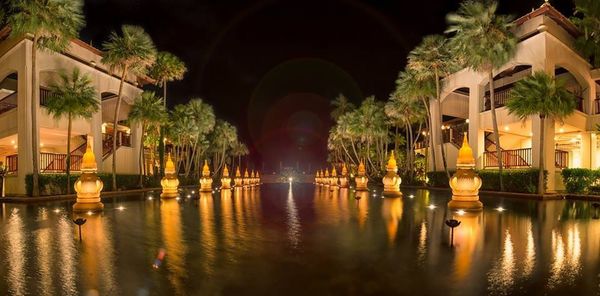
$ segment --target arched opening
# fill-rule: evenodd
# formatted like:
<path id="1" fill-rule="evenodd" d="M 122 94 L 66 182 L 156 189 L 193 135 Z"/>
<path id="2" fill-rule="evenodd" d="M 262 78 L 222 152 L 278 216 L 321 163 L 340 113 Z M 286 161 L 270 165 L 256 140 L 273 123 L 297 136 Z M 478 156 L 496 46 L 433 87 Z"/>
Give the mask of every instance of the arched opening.
<path id="1" fill-rule="evenodd" d="M 468 132 L 469 112 L 469 105 L 470 89 L 467 87 L 461 87 L 454 90 L 445 97 L 443 98 L 441 107 L 442 119 L 442 131 L 444 143 L 449 143 L 459 148 L 462 142 L 465 131 Z"/>
<path id="2" fill-rule="evenodd" d="M 0 83 L 0 114 L 2 114 L 16 108 L 18 102 L 17 98 L 18 90 L 18 74 L 15 72 L 6 76 Z"/>
<path id="3" fill-rule="evenodd" d="M 114 114 L 117 103 L 118 95 L 113 92 L 108 91 L 100 93 L 102 108 L 102 135 L 103 159 L 108 158 L 112 153 L 112 143 L 114 127 Z M 131 132 L 130 125 L 127 119 L 132 106 L 127 98 L 123 96 L 118 116 L 117 133 L 117 148 L 122 146 L 131 147 Z"/>

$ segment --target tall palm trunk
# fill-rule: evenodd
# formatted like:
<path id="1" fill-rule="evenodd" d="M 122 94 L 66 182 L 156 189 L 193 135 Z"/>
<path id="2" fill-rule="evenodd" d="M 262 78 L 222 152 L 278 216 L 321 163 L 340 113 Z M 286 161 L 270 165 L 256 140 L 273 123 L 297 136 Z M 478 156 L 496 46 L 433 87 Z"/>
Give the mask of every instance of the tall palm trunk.
<path id="1" fill-rule="evenodd" d="M 128 67 L 124 66 L 122 70 L 117 100 L 117 103 L 114 114 L 113 128 L 112 159 L 112 190 L 115 191 L 117 190 L 116 172 L 117 140 L 117 135 L 118 117 L 120 109 L 122 98 L 122 92 L 124 84 L 126 73 Z"/>
<path id="2" fill-rule="evenodd" d="M 145 165 L 143 157 L 144 151 L 144 144 L 143 146 L 144 140 L 144 135 L 145 125 L 142 121 L 141 126 L 140 142 L 139 161 L 139 187 L 143 189 L 143 179 L 144 169 Z"/>
<path id="3" fill-rule="evenodd" d="M 72 121 L 72 116 L 69 112 L 68 117 L 68 127 L 67 136 L 66 167 L 66 175 L 67 179 L 66 182 L 67 186 L 66 191 L 67 194 L 70 194 L 71 190 L 70 185 L 70 178 L 71 156 L 71 143 Z"/>
<path id="4" fill-rule="evenodd" d="M 435 74 L 436 90 L 436 97 L 438 108 L 440 126 L 441 125 L 443 124 L 443 118 L 440 91 L 439 75 L 436 70 Z M 442 158 L 443 166 L 446 173 L 448 179 L 450 179 L 450 175 L 448 170 L 447 165 L 446 155 L 444 147 L 445 147 L 443 137 L 443 133 L 440 131 L 438 131 Z M 435 155 L 435 150 L 434 153 Z"/>
<path id="5" fill-rule="evenodd" d="M 32 90 L 31 114 L 32 132 L 32 153 L 33 157 L 32 162 L 32 196 L 39 196 L 40 192 L 39 183 L 39 154 L 37 114 L 39 103 L 39 89 L 37 71 L 37 45 L 39 41 L 39 36 L 35 35 L 33 39 L 32 52 Z"/>
<path id="6" fill-rule="evenodd" d="M 427 121 L 427 126 L 428 132 L 427 139 L 429 148 L 425 149 L 426 153 L 427 154 L 428 154 L 430 149 L 431 149 L 432 153 L 432 165 L 433 171 L 437 171 L 436 160 L 434 148 L 432 138 L 431 140 L 433 121 L 432 123 L 432 118 L 428 103 L 425 97 L 424 97 L 422 98 L 421 98 L 423 103 L 426 110 L 428 120 Z M 428 155 L 427 155 L 426 155 L 426 162 L 430 161 L 429 160 Z M 426 171 L 428 168 L 428 163 L 426 163 Z"/>
<path id="7" fill-rule="evenodd" d="M 164 137 L 164 127 L 161 123 L 159 135 L 159 148 L 158 146 L 159 154 L 159 165 L 160 163 L 159 170 L 159 175 L 161 178 L 164 174 L 164 156 L 165 152 Z M 167 85 L 165 80 L 162 84 L 163 90 L 163 104 L 166 109 L 166 105 Z"/>
<path id="8" fill-rule="evenodd" d="M 545 168 L 544 157 L 545 125 L 545 115 L 541 114 L 539 115 L 540 119 L 540 126 L 541 130 L 540 137 L 540 143 L 539 164 L 538 187 L 538 194 L 543 195 L 545 190 L 544 181 L 544 172 Z"/>
<path id="9" fill-rule="evenodd" d="M 493 129 L 495 137 L 496 151 L 499 173 L 499 179 L 500 191 L 504 191 L 503 178 L 502 176 L 503 172 L 503 164 L 501 148 L 500 143 L 500 139 L 496 114 L 495 105 L 495 94 L 493 76 L 493 69 L 488 72 L 489 79 L 490 97 L 491 110 Z"/>

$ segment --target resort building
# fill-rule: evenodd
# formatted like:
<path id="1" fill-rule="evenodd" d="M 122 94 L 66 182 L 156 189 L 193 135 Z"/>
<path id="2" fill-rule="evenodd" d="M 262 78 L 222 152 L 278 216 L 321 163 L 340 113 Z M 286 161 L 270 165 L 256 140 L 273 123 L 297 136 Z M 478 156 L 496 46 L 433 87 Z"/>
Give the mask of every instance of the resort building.
<path id="1" fill-rule="evenodd" d="M 132 75 L 127 77 L 123 90 L 123 98 L 119 115 L 119 125 L 114 127 L 113 122 L 120 80 L 118 76 L 101 63 L 101 51 L 79 40 L 72 40 L 68 49 L 63 54 L 40 50 L 37 54 L 37 65 L 38 73 L 32 73 L 32 62 L 31 58 L 32 42 L 28 37 L 18 38 L 9 38 L 10 29 L 5 28 L 0 31 L 0 160 L 6 166 L 5 195 L 25 195 L 25 176 L 33 172 L 32 159 L 38 157 L 40 173 L 63 173 L 66 167 L 67 118 L 56 119 L 49 115 L 44 106 L 49 94 L 48 86 L 58 79 L 61 72 L 71 73 L 75 66 L 91 78 L 101 105 L 99 111 L 89 120 L 78 119 L 73 121 L 71 144 L 71 170 L 77 173 L 80 168 L 81 157 L 85 151 L 87 140 L 93 141 L 93 148 L 100 172 L 111 172 L 112 164 L 112 135 L 113 127 L 118 130 L 117 174 L 134 174 L 138 172 L 139 136 L 135 136 L 139 128 L 135 126 L 129 126 L 126 120 L 134 98 L 142 91 L 140 87 L 141 79 Z M 32 135 L 31 104 L 36 104 L 38 125 L 35 130 L 38 134 L 40 153 L 36 156 L 32 155 Z M 32 75 L 37 75 L 40 87 L 32 90 Z M 39 102 L 32 102 L 32 92 L 39 92 Z"/>
<path id="2" fill-rule="evenodd" d="M 496 149 L 500 149 L 505 169 L 519 169 L 539 166 L 540 133 L 545 133 L 545 143 L 544 147 L 545 167 L 548 172 L 548 191 L 563 189 L 561 174 L 562 168 L 598 168 L 600 164 L 600 142 L 596 136 L 597 125 L 600 121 L 600 69 L 594 69 L 587 60 L 578 53 L 574 46 L 575 39 L 580 33 L 572 22 L 553 7 L 547 3 L 530 13 L 515 20 L 515 33 L 519 40 L 516 55 L 506 64 L 494 72 L 496 110 L 500 136 L 500 148 L 495 145 L 490 105 L 487 75 L 464 69 L 444 78 L 440 111 L 436 102 L 430 103 L 433 121 L 432 138 L 436 153 L 437 170 L 443 169 L 439 146 L 442 145 L 447 153 L 448 165 L 453 170 L 463 133 L 467 132 L 469 136 L 469 143 L 475 154 L 478 169 L 496 169 L 498 165 Z M 524 122 L 509 114 L 505 104 L 510 98 L 511 89 L 515 83 L 537 71 L 543 71 L 560 79 L 566 80 L 567 88 L 577 97 L 577 110 L 562 122 L 546 120 L 546 129 L 542 132 L 538 116 L 534 116 Z M 443 144 L 438 140 L 440 131 L 443 135 Z M 442 122 L 437 120 L 441 111 Z"/>

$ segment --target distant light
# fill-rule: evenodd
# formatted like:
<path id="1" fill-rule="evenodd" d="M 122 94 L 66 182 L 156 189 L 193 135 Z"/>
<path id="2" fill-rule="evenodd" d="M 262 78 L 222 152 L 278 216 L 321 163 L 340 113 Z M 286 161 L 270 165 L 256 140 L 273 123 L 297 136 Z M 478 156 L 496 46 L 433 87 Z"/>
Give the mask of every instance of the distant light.
<path id="1" fill-rule="evenodd" d="M 498 207 L 497 206 L 496 211 L 501 212 L 505 211 L 506 210 L 502 207 Z"/>
<path id="2" fill-rule="evenodd" d="M 148 200 L 153 200 L 153 198 L 154 197 L 150 196 L 149 195 Z"/>
<path id="3" fill-rule="evenodd" d="M 293 178 L 291 177 L 289 177 L 288 180 L 290 183 L 293 182 Z"/>
<path id="4" fill-rule="evenodd" d="M 94 213 L 92 211 L 88 211 L 87 214 L 87 215 L 91 215 Z"/>
<path id="5" fill-rule="evenodd" d="M 195 194 L 195 191 L 193 190 L 190 192 L 193 194 Z"/>
<path id="6" fill-rule="evenodd" d="M 456 213 L 461 216 L 463 216 L 466 212 L 463 210 L 461 209 L 456 212 Z"/>
<path id="7" fill-rule="evenodd" d="M 559 131 L 561 133 L 565 132 L 564 131 L 564 128 L 560 128 Z"/>
<path id="8" fill-rule="evenodd" d="M 411 194 L 410 193 L 409 198 L 413 199 L 415 197 L 413 196 L 415 195 Z"/>
<path id="9" fill-rule="evenodd" d="M 432 204 L 428 206 L 429 209 L 434 210 L 437 206 L 433 204 Z"/>
<path id="10" fill-rule="evenodd" d="M 192 196 L 189 194 L 185 197 L 190 198 Z"/>
<path id="11" fill-rule="evenodd" d="M 56 208 L 58 209 L 54 209 L 55 214 L 56 213 L 59 213 L 60 211 L 60 209 Z"/>
<path id="12" fill-rule="evenodd" d="M 120 206 L 116 208 L 119 210 L 122 211 L 126 208 L 125 207 L 121 206 Z"/>
<path id="13" fill-rule="evenodd" d="M 505 126 L 504 129 L 505 131 L 509 131 L 510 130 L 509 126 Z"/>
<path id="14" fill-rule="evenodd" d="M 176 197 L 176 200 L 179 201 L 180 199 L 180 197 Z"/>
<path id="15" fill-rule="evenodd" d="M 468 124 L 470 122 L 468 118 L 464 121 Z"/>

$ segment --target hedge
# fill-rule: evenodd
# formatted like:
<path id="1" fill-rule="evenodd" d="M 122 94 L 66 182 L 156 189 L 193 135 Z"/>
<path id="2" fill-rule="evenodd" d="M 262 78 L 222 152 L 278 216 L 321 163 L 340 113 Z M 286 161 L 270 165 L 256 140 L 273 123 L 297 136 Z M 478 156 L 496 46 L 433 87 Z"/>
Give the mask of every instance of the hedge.
<path id="1" fill-rule="evenodd" d="M 66 194 L 66 174 L 40 174 L 39 177 L 40 195 L 57 195 Z M 139 175 L 129 174 L 117 174 L 117 180 L 118 190 L 139 189 Z M 108 173 L 98 173 L 98 175 L 104 184 L 103 191 L 112 191 L 112 174 Z M 155 188 L 160 187 L 160 180 L 154 176 L 144 176 L 144 188 Z M 198 184 L 198 179 L 189 177 L 187 178 L 180 177 L 180 185 L 194 185 Z M 32 191 L 32 174 L 28 174 L 26 177 L 26 187 L 27 195 L 31 197 Z M 78 174 L 70 176 L 72 187 L 79 176 Z M 70 191 L 74 194 L 74 189 Z"/>
<path id="2" fill-rule="evenodd" d="M 566 191 L 569 193 L 577 193 L 575 194 L 590 193 L 597 194 L 600 190 L 600 189 L 597 183 L 600 178 L 600 170 L 595 170 L 579 168 L 568 168 L 562 170 L 563 183 L 564 183 Z"/>
<path id="3" fill-rule="evenodd" d="M 539 169 L 524 169 L 514 170 L 510 170 L 504 170 L 503 173 L 504 191 L 508 192 L 527 193 L 537 193 Z M 494 191 L 500 191 L 499 180 L 499 171 L 495 170 L 481 170 L 477 172 L 482 180 L 482 185 L 481 190 Z M 427 185 L 434 187 L 440 187 L 449 188 L 449 182 L 445 172 L 436 171 L 438 172 L 427 172 L 428 180 Z M 545 182 L 547 182 L 547 171 L 545 174 Z M 454 175 L 454 171 L 450 171 L 450 175 Z"/>

